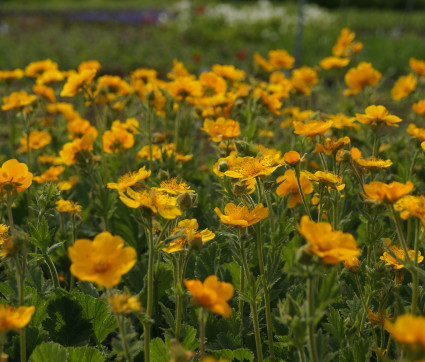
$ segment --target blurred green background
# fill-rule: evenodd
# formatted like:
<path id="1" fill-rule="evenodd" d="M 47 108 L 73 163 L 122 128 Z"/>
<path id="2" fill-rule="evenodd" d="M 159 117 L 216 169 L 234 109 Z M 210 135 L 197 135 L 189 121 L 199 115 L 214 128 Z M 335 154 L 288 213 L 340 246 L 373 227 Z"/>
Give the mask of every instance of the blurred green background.
<path id="1" fill-rule="evenodd" d="M 3 0 L 0 5 L 0 44 L 3 54 L 0 58 L 0 68 L 5 69 L 21 68 L 32 61 L 50 58 L 59 63 L 61 69 L 75 68 L 82 60 L 97 59 L 102 63 L 102 72 L 125 75 L 137 67 L 154 67 L 164 76 L 170 69 L 174 58 L 183 61 L 190 71 L 198 73 L 216 63 L 231 64 L 246 70 L 253 70 L 252 56 L 256 51 L 264 55 L 271 49 L 285 49 L 294 53 L 298 6 L 298 1 L 210 1 L 124 0 L 119 2 L 112 0 Z M 315 0 L 306 3 L 301 63 L 312 66 L 317 65 L 319 60 L 331 54 L 331 48 L 343 27 L 349 27 L 357 33 L 356 40 L 365 43 L 358 60 L 369 61 L 388 77 L 393 78 L 408 71 L 408 61 L 410 57 L 425 59 L 425 0 Z"/>

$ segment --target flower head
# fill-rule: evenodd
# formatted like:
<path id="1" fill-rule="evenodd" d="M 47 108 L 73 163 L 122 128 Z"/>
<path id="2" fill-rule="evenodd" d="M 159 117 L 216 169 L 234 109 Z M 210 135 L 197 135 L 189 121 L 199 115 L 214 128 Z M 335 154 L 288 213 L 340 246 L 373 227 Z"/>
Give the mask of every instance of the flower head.
<path id="1" fill-rule="evenodd" d="M 80 72 L 74 73 L 69 76 L 65 84 L 63 89 L 60 94 L 63 97 L 72 97 L 78 93 L 91 84 L 96 74 L 97 69 L 85 69 Z"/>
<path id="2" fill-rule="evenodd" d="M 331 155 L 331 154 L 336 152 L 345 145 L 349 143 L 350 143 L 350 138 L 346 136 L 337 140 L 336 139 L 326 138 L 323 144 L 317 143 L 316 142 L 315 148 L 313 152 L 316 153 L 324 153 L 327 155 Z"/>
<path id="3" fill-rule="evenodd" d="M 347 72 L 345 76 L 345 82 L 350 89 L 344 91 L 344 95 L 354 95 L 358 93 L 363 90 L 366 86 L 370 86 L 375 87 L 378 83 L 382 76 L 382 74 L 378 71 L 373 68 L 371 63 L 362 62 L 355 68 L 350 68 Z"/>
<path id="4" fill-rule="evenodd" d="M 247 206 L 243 205 L 242 206 L 238 206 L 232 203 L 229 203 L 225 205 L 224 215 L 217 206 L 214 210 L 219 217 L 221 222 L 231 225 L 236 226 L 243 228 L 247 227 L 259 222 L 264 219 L 268 217 L 268 209 L 261 204 L 262 203 L 257 204 L 253 210 L 249 210 Z"/>
<path id="5" fill-rule="evenodd" d="M 64 213 L 68 213 L 72 215 L 76 213 L 81 213 L 82 209 L 82 206 L 75 202 L 61 199 L 56 202 L 56 208 L 59 212 Z"/>
<path id="6" fill-rule="evenodd" d="M 273 69 L 290 69 L 292 68 L 295 61 L 295 58 L 290 55 L 286 50 L 271 50 L 268 52 L 269 60 L 270 64 L 275 68 Z"/>
<path id="7" fill-rule="evenodd" d="M 123 192 L 129 187 L 133 186 L 141 181 L 145 180 L 147 178 L 151 175 L 151 171 L 150 170 L 146 170 L 145 166 L 134 172 L 130 172 L 122 176 L 118 179 L 117 183 L 109 183 L 107 184 L 107 188 L 114 189 L 118 190 L 119 192 Z"/>
<path id="8" fill-rule="evenodd" d="M 332 172 L 324 171 L 317 171 L 313 174 L 308 171 L 304 170 L 300 174 L 303 175 L 308 179 L 317 183 L 322 184 L 328 187 L 335 189 L 339 191 L 343 190 L 345 188 L 345 184 L 342 184 L 342 177 L 337 175 Z"/>
<path id="9" fill-rule="evenodd" d="M 331 57 L 327 57 L 320 61 L 319 65 L 324 69 L 327 70 L 334 68 L 341 68 L 346 66 L 349 64 L 350 60 L 349 58 L 345 58 L 332 56 Z"/>
<path id="10" fill-rule="evenodd" d="M 246 157 L 237 157 L 234 161 L 232 169 L 224 172 L 225 175 L 232 178 L 240 179 L 241 181 L 245 181 L 259 177 L 263 177 L 267 176 L 271 174 L 278 168 L 283 165 L 277 162 L 275 158 L 271 156 L 259 157 L 252 157 L 248 156 Z"/>
<path id="11" fill-rule="evenodd" d="M 289 203 L 289 208 L 293 208 L 298 204 L 302 202 L 302 198 L 300 194 L 296 177 L 294 169 L 290 169 L 285 172 L 284 176 L 277 177 L 276 182 L 282 182 L 275 191 L 278 196 L 287 195 L 291 195 Z M 299 181 L 304 194 L 311 194 L 313 191 L 313 185 L 305 175 L 301 174 Z"/>
<path id="12" fill-rule="evenodd" d="M 400 211 L 401 218 L 405 220 L 411 217 L 417 217 L 421 221 L 424 226 L 425 224 L 425 198 L 423 195 L 415 196 L 407 195 L 399 199 L 394 205 L 395 210 Z"/>
<path id="13" fill-rule="evenodd" d="M 191 300 L 193 304 L 202 306 L 204 308 L 208 309 L 212 312 L 221 315 L 226 318 L 230 317 L 231 313 L 231 309 L 227 302 L 233 297 L 234 291 L 232 284 L 225 282 L 219 282 L 216 276 L 212 275 L 207 277 L 203 283 L 198 280 L 184 280 L 185 286 L 193 296 Z"/>
<path id="14" fill-rule="evenodd" d="M 16 190 L 18 193 L 23 191 L 29 187 L 32 183 L 33 177 L 33 173 L 29 172 L 26 164 L 18 162 L 16 159 L 11 159 L 5 162 L 4 162 L 0 169 L 0 192 L 12 192 L 12 190 Z"/>
<path id="15" fill-rule="evenodd" d="M 21 306 L 17 308 L 13 307 L 14 306 L 0 304 L 0 335 L 9 330 L 17 330 L 22 328 L 26 326 L 30 321 L 35 311 L 35 307 L 33 306 L 28 307 L 24 306 Z"/>
<path id="16" fill-rule="evenodd" d="M 371 157 L 366 159 L 359 157 L 353 159 L 355 163 L 367 169 L 375 169 L 373 170 L 387 168 L 391 166 L 393 164 L 391 160 L 385 160 L 375 157 Z"/>
<path id="17" fill-rule="evenodd" d="M 425 336 L 424 332 L 425 328 L 425 317 L 421 316 L 416 316 L 409 314 L 399 315 L 394 323 L 393 323 L 387 319 L 384 322 L 385 328 L 397 342 L 404 344 L 411 345 L 421 345 L 425 347 Z"/>
<path id="18" fill-rule="evenodd" d="M 3 97 L 3 101 L 2 110 L 20 109 L 29 106 L 37 99 L 37 95 L 31 95 L 27 93 L 24 91 L 20 91 L 18 92 L 14 92 L 12 93 L 8 96 Z"/>
<path id="19" fill-rule="evenodd" d="M 177 196 L 186 192 L 190 192 L 192 193 L 196 191 L 192 190 L 191 190 L 189 185 L 182 179 L 181 178 L 179 182 L 176 178 L 170 178 L 160 182 L 160 187 L 158 188 L 153 187 L 152 190 L 154 190 L 158 192 L 163 192 L 168 194 Z"/>
<path id="20" fill-rule="evenodd" d="M 425 76 L 425 61 L 416 59 L 414 58 L 410 58 L 409 63 L 409 65 L 414 72 L 420 76 Z"/>
<path id="21" fill-rule="evenodd" d="M 400 269 L 405 268 L 405 264 L 401 263 L 388 252 L 384 252 L 380 259 L 386 262 L 386 266 L 391 266 L 395 269 Z M 406 260 L 406 256 L 404 250 L 394 245 L 391 245 L 391 240 L 386 237 L 385 241 L 388 246 L 391 250 L 397 257 L 399 259 L 403 261 Z M 412 261 L 414 260 L 415 250 L 408 250 L 408 258 Z M 420 251 L 418 251 L 417 263 L 421 263 L 425 257 L 422 256 Z"/>
<path id="22" fill-rule="evenodd" d="M 409 74 L 405 76 L 401 76 L 396 82 L 391 90 L 391 94 L 393 99 L 396 100 L 400 100 L 406 97 L 416 89 L 417 78 L 412 74 Z"/>
<path id="23" fill-rule="evenodd" d="M 393 203 L 400 199 L 403 196 L 408 194 L 412 191 L 414 186 L 412 182 L 408 181 L 404 184 L 395 181 L 389 184 L 387 184 L 377 181 L 372 181 L 371 183 L 364 185 L 365 196 L 368 200 L 379 203 L 384 202 L 389 202 Z"/>
<path id="24" fill-rule="evenodd" d="M 125 274 L 133 267 L 136 262 L 136 250 L 131 247 L 124 247 L 124 240 L 119 236 L 114 236 L 108 232 L 102 232 L 95 237 L 93 241 L 86 239 L 80 239 L 75 241 L 74 245 L 68 248 L 69 255 L 72 262 L 71 269 L 71 273 L 79 279 L 83 281 L 88 281 L 95 282 L 101 286 L 111 288 L 119 283 L 123 274 Z"/>
<path id="25" fill-rule="evenodd" d="M 128 314 L 133 312 L 137 312 L 143 310 L 139 298 L 135 296 L 130 296 L 126 293 L 119 294 L 117 293 L 107 298 L 112 312 L 116 314 Z"/>
<path id="26" fill-rule="evenodd" d="M 51 166 L 39 176 L 35 176 L 34 179 L 37 183 L 42 184 L 51 181 L 55 181 L 55 182 L 59 180 L 59 175 L 60 175 L 64 172 L 65 168 L 66 167 L 60 166 Z"/>
<path id="27" fill-rule="evenodd" d="M 361 252 L 357 245 L 356 241 L 352 235 L 348 233 L 343 233 L 340 231 L 333 231 L 332 226 L 328 223 L 322 222 L 318 223 L 311 221 L 308 216 L 304 215 L 301 220 L 301 224 L 297 228 L 309 244 L 309 250 L 323 259 L 324 262 L 330 264 L 335 264 L 360 254 Z"/>
<path id="28" fill-rule="evenodd" d="M 366 114 L 362 114 L 356 113 L 356 117 L 358 121 L 364 124 L 369 124 L 373 126 L 380 126 L 382 125 L 398 127 L 397 123 L 401 122 L 403 120 L 396 116 L 389 114 L 388 110 L 383 106 L 370 106 L 365 109 Z"/>
<path id="29" fill-rule="evenodd" d="M 223 140 L 226 140 L 238 137 L 241 134 L 239 126 L 239 122 L 230 119 L 226 119 L 223 117 L 219 117 L 215 122 L 209 119 L 205 119 L 203 127 L 201 129 L 210 135 L 210 139 L 215 142 L 219 142 Z"/>
<path id="30" fill-rule="evenodd" d="M 299 135 L 303 135 L 311 137 L 314 137 L 318 135 L 322 135 L 323 133 L 331 128 L 334 122 L 330 120 L 326 121 L 311 120 L 305 123 L 297 121 L 293 121 L 294 129 L 294 133 Z"/>

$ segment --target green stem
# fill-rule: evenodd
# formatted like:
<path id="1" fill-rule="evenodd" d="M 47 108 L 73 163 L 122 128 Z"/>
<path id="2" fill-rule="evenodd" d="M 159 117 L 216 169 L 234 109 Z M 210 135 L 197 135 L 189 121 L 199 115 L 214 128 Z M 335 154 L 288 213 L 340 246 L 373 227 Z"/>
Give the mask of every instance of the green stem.
<path id="1" fill-rule="evenodd" d="M 418 154 L 422 151 L 422 148 L 418 148 L 415 153 L 413 158 L 411 162 L 411 164 L 409 168 L 408 179 L 410 180 L 412 177 L 413 171 Z"/>
<path id="2" fill-rule="evenodd" d="M 335 230 L 337 229 L 338 221 L 338 192 L 336 189 L 334 193 L 335 197 L 334 202 L 333 219 L 333 230 Z"/>
<path id="3" fill-rule="evenodd" d="M 272 206 L 271 197 L 269 192 L 267 192 L 266 195 L 266 200 L 269 216 L 269 220 L 270 230 L 272 234 L 275 232 L 274 217 Z"/>
<path id="4" fill-rule="evenodd" d="M 244 302 L 242 296 L 243 291 L 244 293 L 244 289 L 245 279 L 244 270 L 242 266 L 240 266 L 240 285 L 239 304 L 239 312 L 241 320 L 241 337 L 243 341 L 243 329 L 244 325 L 243 320 L 243 310 Z"/>
<path id="5" fill-rule="evenodd" d="M 323 211 L 322 202 L 324 186 L 321 184 L 319 184 L 319 197 L 318 214 L 318 222 L 321 222 L 322 220 L 322 215 Z"/>
<path id="6" fill-rule="evenodd" d="M 320 152 L 319 155 L 323 166 L 325 171 L 327 171 L 328 170 L 326 161 L 324 157 L 323 153 Z"/>
<path id="7" fill-rule="evenodd" d="M 147 129 L 148 135 L 149 155 L 149 169 L 152 170 L 153 168 L 153 159 L 152 144 L 152 140 L 151 121 L 151 117 L 152 113 L 151 108 L 149 102 L 147 102 L 148 107 L 147 118 Z"/>
<path id="8" fill-rule="evenodd" d="M 25 275 L 23 272 L 23 267 L 19 261 L 18 256 L 14 257 L 17 275 L 18 293 L 19 305 L 22 306 L 24 305 L 24 281 Z M 23 327 L 20 331 L 20 358 L 21 362 L 26 362 L 26 342 L 25 327 Z"/>
<path id="9" fill-rule="evenodd" d="M 310 360 L 314 362 L 319 362 L 316 345 L 314 329 L 314 308 L 315 310 L 314 303 L 314 293 L 313 289 L 312 276 L 309 275 L 307 279 L 307 302 L 308 324 L 308 343 L 310 356 Z"/>
<path id="10" fill-rule="evenodd" d="M 300 361 L 301 362 L 306 362 L 306 358 L 304 348 L 303 346 L 297 348 L 298 350 L 298 354 Z"/>
<path id="11" fill-rule="evenodd" d="M 375 157 L 377 153 L 378 147 L 378 126 L 376 126 L 374 127 L 373 136 L 373 150 L 372 157 Z"/>
<path id="12" fill-rule="evenodd" d="M 55 289 L 58 288 L 60 288 L 60 285 L 58 276 L 57 271 L 54 264 L 52 260 L 48 254 L 47 253 L 44 257 L 45 260 L 49 268 L 53 283 Z"/>
<path id="13" fill-rule="evenodd" d="M 418 272 L 417 268 L 418 264 L 418 256 L 419 252 L 418 248 L 419 240 L 420 227 L 420 223 L 417 219 L 416 222 L 416 228 L 414 246 L 414 263 L 415 269 L 411 270 L 412 278 L 412 289 L 413 287 L 412 296 L 412 307 L 411 305 L 412 312 L 411 312 L 414 316 L 416 313 L 417 304 L 418 296 Z"/>
<path id="14" fill-rule="evenodd" d="M 125 356 L 127 361 L 131 362 L 134 360 L 133 359 L 130 353 L 129 348 L 126 337 L 126 332 L 124 328 L 123 321 L 124 316 L 117 314 L 116 315 L 116 316 L 118 327 L 121 337 L 123 343 L 124 351 Z"/>
<path id="15" fill-rule="evenodd" d="M 3 351 L 5 339 L 5 333 L 0 333 L 0 362 L 3 362 Z"/>
<path id="16" fill-rule="evenodd" d="M 304 193 L 301 186 L 298 173 L 297 175 L 296 173 L 296 178 L 299 192 L 301 196 L 304 207 L 307 214 L 309 217 L 311 221 L 312 219 L 312 217 L 305 198 Z"/>
<path id="17" fill-rule="evenodd" d="M 263 361 L 263 357 L 261 343 L 261 339 L 259 325 L 257 308 L 256 303 L 256 290 L 255 281 L 248 276 L 250 276 L 246 253 L 245 250 L 244 243 L 242 240 L 241 244 L 241 257 L 243 266 L 245 273 L 246 279 L 251 282 L 252 295 L 250 303 L 252 319 L 254 327 L 255 339 L 257 355 L 257 361 L 262 362 Z"/>
<path id="18" fill-rule="evenodd" d="M 402 228 L 399 217 L 398 216 L 395 211 L 394 206 L 391 204 L 389 207 L 391 211 L 396 228 L 399 239 L 405 254 L 405 259 L 410 265 L 410 259 L 408 256 L 408 250 L 404 236 Z"/>
<path id="19" fill-rule="evenodd" d="M 183 107 L 183 102 L 179 103 L 179 107 L 177 111 L 175 122 L 174 141 L 176 152 L 177 154 L 179 151 L 179 136 L 180 120 L 181 114 L 182 112 L 181 107 Z"/>
<path id="20" fill-rule="evenodd" d="M 149 215 L 149 223 L 146 229 L 146 235 L 148 239 L 148 277 L 147 300 L 147 307 L 146 312 L 148 320 L 144 325 L 144 353 L 145 361 L 150 361 L 150 342 L 151 322 L 153 306 L 153 289 L 154 267 L 154 255 L 155 253 L 153 240 L 152 219 L 152 215 Z"/>
<path id="21" fill-rule="evenodd" d="M 203 360 L 205 355 L 205 311 L 203 307 L 201 307 L 200 312 L 200 354 L 201 360 Z"/>
<path id="22" fill-rule="evenodd" d="M 177 274 L 176 280 L 177 282 L 175 295 L 176 299 L 176 327 L 175 336 L 177 340 L 179 340 L 181 325 L 182 303 L 181 296 L 180 298 L 179 292 L 183 278 L 181 274 L 182 272 L 183 251 L 179 251 L 179 257 L 178 257 L 176 270 Z"/>
<path id="23" fill-rule="evenodd" d="M 264 290 L 264 297 L 266 313 L 266 319 L 268 340 L 270 356 L 272 361 L 276 360 L 275 359 L 274 353 L 273 336 L 273 329 L 271 316 L 270 303 L 270 297 L 268 285 L 266 276 L 265 272 L 263 252 L 263 244 L 262 240 L 261 227 L 260 223 L 256 223 L 257 243 L 257 252 L 261 277 L 262 282 Z"/>
<path id="24" fill-rule="evenodd" d="M 13 215 L 12 210 L 12 205 L 13 201 L 11 197 L 11 194 L 9 190 L 6 190 L 6 200 L 8 216 L 10 229 L 12 237 L 14 236 L 15 230 Z"/>

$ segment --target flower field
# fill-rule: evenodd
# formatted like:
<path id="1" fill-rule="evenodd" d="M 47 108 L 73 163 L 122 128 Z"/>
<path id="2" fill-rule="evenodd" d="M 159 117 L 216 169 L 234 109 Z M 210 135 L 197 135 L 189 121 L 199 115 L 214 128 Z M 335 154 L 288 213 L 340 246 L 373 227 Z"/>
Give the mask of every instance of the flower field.
<path id="1" fill-rule="evenodd" d="M 423 256 L 425 213 L 424 153 L 425 149 L 425 61 L 411 56 L 403 75 L 392 81 L 363 54 L 368 49 L 349 28 L 343 28 L 322 60 L 314 66 L 295 65 L 295 58 L 284 48 L 254 53 L 251 73 L 229 64 L 216 64 L 196 75 L 176 58 L 165 76 L 150 68 L 138 68 L 123 76 L 105 74 L 98 60 L 83 60 L 76 69 L 64 70 L 51 59 L 35 61 L 20 69 L 0 71 L 2 102 L 0 186 L 0 361 L 393 361 L 417 361 L 425 359 L 425 302 Z"/>

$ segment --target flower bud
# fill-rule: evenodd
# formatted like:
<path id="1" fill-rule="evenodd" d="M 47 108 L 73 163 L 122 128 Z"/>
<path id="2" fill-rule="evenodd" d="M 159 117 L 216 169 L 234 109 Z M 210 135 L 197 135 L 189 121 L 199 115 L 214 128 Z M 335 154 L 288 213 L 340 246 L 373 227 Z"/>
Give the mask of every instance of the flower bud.
<path id="1" fill-rule="evenodd" d="M 191 249 L 196 250 L 200 250 L 203 244 L 201 235 L 198 233 L 197 233 L 188 242 L 191 248 Z"/>
<path id="2" fill-rule="evenodd" d="M 296 260 L 300 263 L 304 265 L 308 265 L 310 264 L 312 260 L 314 255 L 313 254 L 309 249 L 308 245 L 304 245 L 297 250 L 296 255 Z"/>
<path id="3" fill-rule="evenodd" d="M 184 192 L 177 197 L 177 203 L 180 209 L 184 210 L 185 209 L 192 208 L 195 203 L 197 196 L 197 194 L 195 193 Z"/>
<path id="4" fill-rule="evenodd" d="M 245 183 L 241 182 L 237 182 L 233 184 L 233 190 L 234 194 L 240 196 L 246 194 L 248 189 Z"/>
<path id="5" fill-rule="evenodd" d="M 166 180 L 170 178 L 168 171 L 161 169 L 160 169 L 158 173 L 158 177 L 160 181 Z"/>
<path id="6" fill-rule="evenodd" d="M 358 257 L 352 257 L 350 258 L 345 260 L 344 263 L 345 268 L 355 273 L 358 271 L 360 266 L 359 261 L 357 258 Z"/>
<path id="7" fill-rule="evenodd" d="M 219 171 L 224 173 L 225 172 L 229 169 L 228 163 L 225 161 L 220 161 L 219 166 L 218 164 L 218 169 Z"/>

